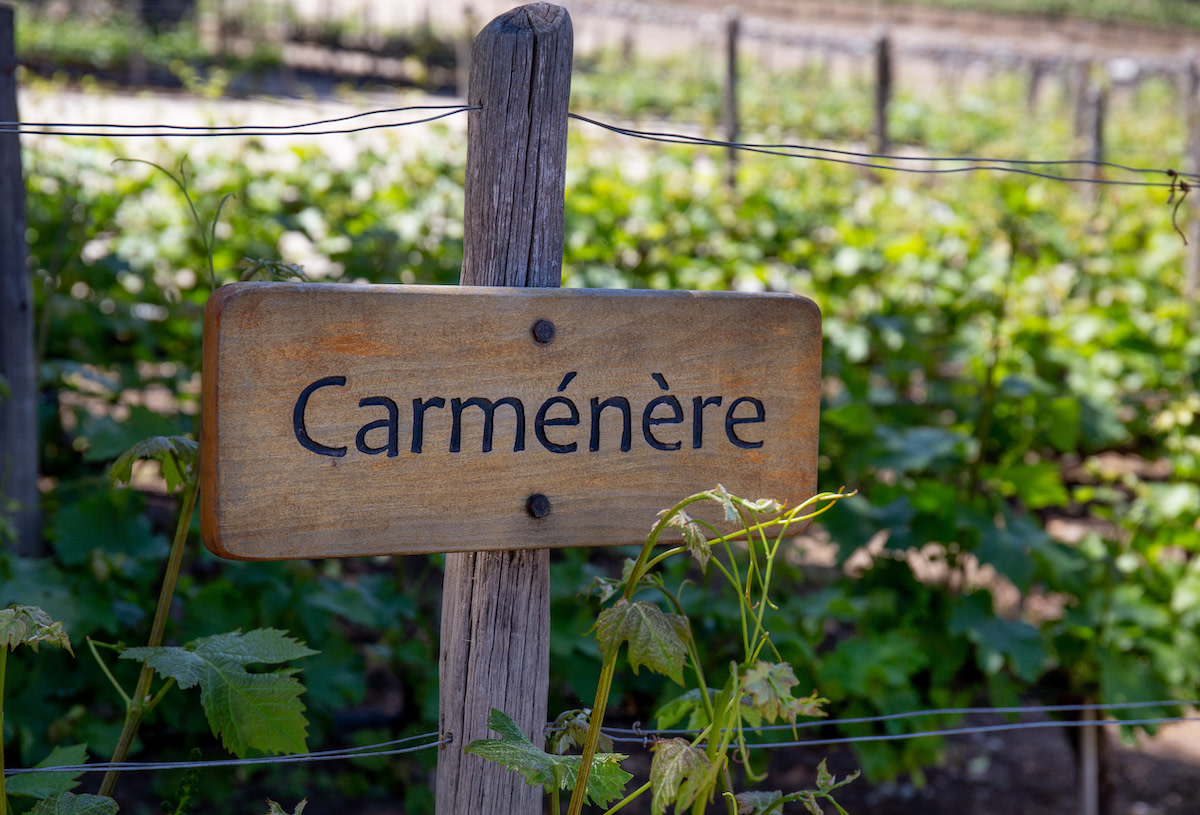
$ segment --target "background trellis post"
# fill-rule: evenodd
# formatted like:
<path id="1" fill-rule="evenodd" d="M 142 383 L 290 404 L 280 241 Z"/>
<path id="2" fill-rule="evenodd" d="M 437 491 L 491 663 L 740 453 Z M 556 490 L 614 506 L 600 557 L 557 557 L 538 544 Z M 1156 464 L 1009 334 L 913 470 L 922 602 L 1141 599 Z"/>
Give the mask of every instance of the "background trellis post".
<path id="1" fill-rule="evenodd" d="M 0 376 L 7 394 L 0 390 L 0 499 L 16 503 L 12 512 L 0 504 L 0 515 L 7 516 L 15 529 L 17 550 L 24 555 L 36 555 L 42 550 L 37 482 L 38 448 L 34 338 L 34 307 L 31 278 L 27 263 L 25 196 L 19 136 L 16 132 L 0 133 Z M 0 5 L 0 121 L 18 122 L 14 10 L 10 5 Z"/>

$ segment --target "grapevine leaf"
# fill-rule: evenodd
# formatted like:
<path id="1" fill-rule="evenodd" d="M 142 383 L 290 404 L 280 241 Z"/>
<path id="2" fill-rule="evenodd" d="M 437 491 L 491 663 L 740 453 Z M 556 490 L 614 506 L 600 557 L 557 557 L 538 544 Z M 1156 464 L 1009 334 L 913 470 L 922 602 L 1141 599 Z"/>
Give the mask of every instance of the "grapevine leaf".
<path id="1" fill-rule="evenodd" d="M 633 776 L 622 768 L 619 763 L 629 756 L 615 753 L 598 753 L 594 758 L 587 782 L 586 799 L 592 804 L 606 808 L 621 797 L 628 782 Z M 577 781 L 577 776 L 582 756 L 562 756 L 566 761 L 561 785 L 561 789 L 573 789 Z"/>
<path id="2" fill-rule="evenodd" d="M 829 773 L 827 766 L 827 760 L 823 759 L 818 768 L 818 776 L 817 781 L 819 794 L 826 795 L 839 788 L 843 787 L 857 779 L 860 774 L 857 770 L 839 781 L 833 774 Z"/>
<path id="3" fill-rule="evenodd" d="M 733 498 L 727 490 L 719 483 L 716 488 L 709 492 L 709 497 L 723 506 L 725 521 L 735 522 L 739 520 L 739 515 L 733 502 Z"/>
<path id="4" fill-rule="evenodd" d="M 296 669 L 283 669 L 262 673 L 250 673 L 244 669 L 252 663 L 274 664 L 315 654 L 303 644 L 274 629 L 256 629 L 245 634 L 232 632 L 199 639 L 182 647 L 128 648 L 120 657 L 144 662 L 164 677 L 173 679 L 184 689 L 200 684 L 201 701 L 213 732 L 233 754 L 244 758 L 251 749 L 267 753 L 296 753 L 305 750 L 306 722 L 303 715 L 304 706 L 299 699 L 305 688 L 295 677 Z"/>
<path id="5" fill-rule="evenodd" d="M 628 658 L 635 675 L 641 664 L 683 685 L 683 668 L 686 655 L 686 644 L 690 637 L 690 630 L 686 618 L 665 612 L 654 604 L 643 601 L 629 602 L 623 598 L 601 613 L 596 622 L 597 637 L 603 660 L 613 659 L 623 642 L 628 642 Z"/>
<path id="6" fill-rule="evenodd" d="M 669 521 L 667 525 L 681 530 L 687 550 L 695 559 L 703 572 L 706 568 L 711 557 L 711 546 L 704 532 L 703 527 L 680 509 Z"/>
<path id="7" fill-rule="evenodd" d="M 662 815 L 667 805 L 674 802 L 676 814 L 688 809 L 707 784 L 713 765 L 704 750 L 679 737 L 657 741 L 652 747 L 654 754 L 651 767 L 650 780 L 652 791 L 652 802 L 651 807 L 653 815 Z"/>
<path id="8" fill-rule="evenodd" d="M 43 799 L 64 793 L 78 786 L 81 771 L 66 771 L 59 773 L 25 773 L 12 776 L 5 784 L 8 794 Z M 65 747 L 55 747 L 48 756 L 36 765 L 36 769 L 61 766 L 80 765 L 87 761 L 87 744 L 78 744 Z"/>
<path id="9" fill-rule="evenodd" d="M 243 270 L 240 281 L 287 281 L 298 280 L 308 283 L 310 279 L 299 264 L 286 263 L 278 260 L 243 257 L 237 266 Z"/>
<path id="10" fill-rule="evenodd" d="M 747 791 L 735 795 L 738 815 L 760 815 L 782 799 L 783 795 L 781 791 Z"/>
<path id="11" fill-rule="evenodd" d="M 41 800 L 30 810 L 29 815 L 113 815 L 119 811 L 119 807 L 116 801 L 109 797 L 87 794 L 77 794 L 65 792 L 61 794 Z"/>
<path id="12" fill-rule="evenodd" d="M 47 643 L 61 647 L 73 654 L 68 636 L 61 621 L 54 621 L 41 607 L 14 605 L 5 609 L 0 609 L 0 647 L 14 650 L 17 645 L 25 644 L 36 652 L 40 644 Z"/>
<path id="13" fill-rule="evenodd" d="M 547 739 L 550 752 L 561 756 L 574 746 L 582 746 L 585 742 L 590 720 L 590 710 L 584 709 L 567 710 L 558 716 L 548 731 Z M 613 752 L 613 743 L 611 738 L 601 733 L 599 739 L 599 749 L 603 752 Z"/>
<path id="14" fill-rule="evenodd" d="M 790 690 L 799 683 L 791 666 L 786 663 L 770 663 L 759 660 L 753 667 L 748 668 L 743 678 L 743 688 L 750 698 L 751 706 L 770 723 L 781 719 L 793 722 L 799 716 L 815 717 L 824 715 L 819 706 L 824 700 L 814 695 L 803 699 L 793 697 Z"/>
<path id="15" fill-rule="evenodd" d="M 141 441 L 126 450 L 116 459 L 110 471 L 110 480 L 114 487 L 129 483 L 132 477 L 132 468 L 135 461 L 143 459 L 156 460 L 160 463 L 163 477 L 167 484 L 168 491 L 173 492 L 178 486 L 192 479 L 198 459 L 198 443 L 183 436 L 155 436 Z"/>
<path id="16" fill-rule="evenodd" d="M 775 514 L 784 508 L 784 504 L 774 499 L 764 498 L 753 501 L 748 501 L 746 505 L 748 509 L 754 512 L 763 512 L 771 514 Z"/>
<path id="17" fill-rule="evenodd" d="M 823 758 L 818 768 L 817 789 L 799 791 L 783 795 L 779 792 L 765 793 L 743 793 L 736 796 L 739 815 L 758 815 L 768 810 L 775 803 L 800 802 L 811 815 L 825 815 L 817 799 L 826 799 L 833 802 L 832 792 L 856 780 L 860 773 L 856 771 L 840 780 L 828 771 L 826 762 Z M 844 811 L 834 802 L 839 812 Z"/>
<path id="18" fill-rule="evenodd" d="M 699 688 L 694 688 L 669 701 L 657 710 L 655 716 L 657 727 L 663 730 L 672 728 L 677 724 L 686 720 L 685 728 L 691 730 L 697 730 L 702 729 L 710 723 L 706 708 L 703 703 Z M 709 688 L 708 692 L 711 700 L 719 691 Z"/>
<path id="19" fill-rule="evenodd" d="M 556 785 L 564 790 L 574 786 L 581 760 L 580 756 L 551 755 L 532 744 L 512 719 L 500 710 L 492 709 L 488 722 L 489 727 L 501 735 L 501 739 L 487 739 L 475 740 L 465 747 L 464 751 L 498 763 L 511 771 L 519 772 L 531 786 Z M 631 775 L 619 767 L 619 763 L 626 755 L 603 753 L 597 755 L 588 778 L 586 796 L 591 803 L 605 807 L 620 796 Z"/>

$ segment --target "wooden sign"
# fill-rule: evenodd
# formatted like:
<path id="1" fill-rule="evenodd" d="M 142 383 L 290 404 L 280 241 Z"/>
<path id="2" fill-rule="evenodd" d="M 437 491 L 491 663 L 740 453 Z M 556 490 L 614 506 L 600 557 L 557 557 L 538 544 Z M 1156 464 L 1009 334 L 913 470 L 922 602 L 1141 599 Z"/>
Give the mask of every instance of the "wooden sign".
<path id="1" fill-rule="evenodd" d="M 820 314 L 813 301 L 794 295 L 686 292 L 242 283 L 220 288 L 209 300 L 205 316 L 201 493 L 203 541 L 216 555 L 238 559 L 312 558 L 641 543 L 660 509 L 720 482 L 734 494 L 799 502 L 815 492 L 821 357 Z"/>

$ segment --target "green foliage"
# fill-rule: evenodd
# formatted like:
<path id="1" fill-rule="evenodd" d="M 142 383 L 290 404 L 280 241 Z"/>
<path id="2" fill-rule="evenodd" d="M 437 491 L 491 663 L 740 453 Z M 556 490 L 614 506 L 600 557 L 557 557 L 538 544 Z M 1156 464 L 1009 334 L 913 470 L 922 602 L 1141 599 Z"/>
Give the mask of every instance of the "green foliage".
<path id="1" fill-rule="evenodd" d="M 568 813 L 579 815 L 586 799 L 593 800 L 593 774 L 607 772 L 603 765 L 625 757 L 600 753 L 603 723 L 621 645 L 627 643 L 627 660 L 635 674 L 641 664 L 683 685 L 685 664 L 694 676 L 697 688 L 668 704 L 658 719 L 679 719 L 689 714 L 701 731 L 692 741 L 674 738 L 655 741 L 649 781 L 611 808 L 612 813 L 647 791 L 652 792 L 651 811 L 660 815 L 672 804 L 677 814 L 689 809 L 701 813 L 718 789 L 732 801 L 728 765 L 732 751 L 753 780 L 762 780 L 751 770 L 743 725 L 785 718 L 795 724 L 796 716 L 822 716 L 816 695 L 802 701 L 790 696 L 796 680 L 790 665 L 763 663 L 757 655 L 774 647 L 761 615 L 767 606 L 774 564 L 791 524 L 812 521 L 845 495 L 822 493 L 790 509 L 772 500 L 750 501 L 731 495 L 720 484 L 714 489 L 693 495 L 661 513 L 637 558 L 623 565 L 620 580 L 598 579 L 602 603 L 621 593 L 618 600 L 599 613 L 594 629 L 603 662 L 591 714 L 573 709 L 559 716 L 549 754 L 530 745 L 509 718 L 494 710 L 489 725 L 506 736 L 501 740 L 477 740 L 464 748 L 521 773 L 529 784 L 544 784 L 551 794 L 551 812 L 560 812 L 558 791 L 573 788 Z M 679 596 L 681 590 L 669 590 L 658 571 L 664 562 L 677 555 L 713 565 L 731 585 L 738 600 L 744 651 L 740 663 L 735 660 L 724 688 L 711 690 Z M 687 508 L 710 501 L 720 507 L 726 523 L 737 522 L 734 531 L 723 533 L 710 521 L 693 519 Z M 657 551 L 661 536 L 668 530 L 684 530 L 684 544 Z M 634 598 L 642 590 L 655 590 L 675 612 L 667 613 L 655 603 Z M 628 773 L 617 786 L 603 781 L 608 803 L 621 797 Z M 713 536 L 685 534 L 689 526 L 700 526 Z M 561 754 L 575 743 L 583 748 L 580 757 Z M 745 545 L 746 551 L 736 557 L 732 544 Z M 725 557 L 714 560 L 714 546 Z M 582 742 L 579 732 L 587 722 Z"/>
<path id="2" fill-rule="evenodd" d="M 6 782 L 6 790 L 9 795 L 32 797 L 39 800 L 48 798 L 68 792 L 79 785 L 80 771 L 65 771 L 61 773 L 30 773 L 12 776 Z M 71 765 L 81 765 L 87 761 L 87 744 L 80 744 L 67 747 L 55 747 L 46 758 L 33 766 L 37 769 Z"/>
<path id="3" fill-rule="evenodd" d="M 847 815 L 845 810 L 833 799 L 832 792 L 856 780 L 859 775 L 857 771 L 839 781 L 827 770 L 826 761 L 822 760 L 818 769 L 817 786 L 816 790 L 806 790 L 785 794 L 779 791 L 757 791 L 738 794 L 736 798 L 738 815 L 766 815 L 781 811 L 785 804 L 791 802 L 800 802 L 811 815 L 823 815 L 824 811 L 820 801 L 826 801 L 832 805 L 840 815 Z"/>
<path id="4" fill-rule="evenodd" d="M 130 483 L 134 461 L 145 459 L 159 461 L 168 492 L 174 492 L 178 487 L 195 478 L 199 447 L 196 441 L 180 436 L 169 437 L 155 436 L 136 443 L 117 458 L 110 471 L 110 480 L 114 486 Z"/>
<path id="5" fill-rule="evenodd" d="M 195 24 L 190 22 L 159 30 L 136 25 L 124 14 L 97 14 L 81 20 L 78 15 L 64 20 L 53 14 L 42 14 L 26 3 L 17 19 L 16 48 L 19 60 L 36 70 L 47 74 L 65 71 L 85 75 L 97 74 L 109 77 L 128 73 L 135 60 L 140 60 L 152 80 L 159 83 L 175 78 L 181 80 L 195 73 L 231 69 L 237 72 L 257 72 L 279 66 L 281 59 L 278 46 L 271 43 L 256 43 L 250 54 L 229 53 L 222 55 L 211 53 L 202 40 Z"/>
<path id="6" fill-rule="evenodd" d="M 25 645 L 36 652 L 41 644 L 48 643 L 72 652 L 71 645 L 62 621 L 55 621 L 43 610 L 35 606 L 14 606 L 0 610 L 0 648 L 12 651 L 19 645 Z"/>
<path id="7" fill-rule="evenodd" d="M 181 689 L 200 685 L 202 704 L 214 732 L 229 751 L 243 758 L 252 750 L 268 753 L 304 753 L 306 724 L 299 696 L 305 690 L 296 678 L 294 669 L 278 669 L 264 673 L 250 673 L 246 669 L 251 663 L 275 664 L 317 654 L 302 644 L 274 629 L 257 629 L 246 633 L 234 632 L 201 638 L 181 647 L 128 648 L 121 652 L 121 658 L 144 662 L 165 678 L 174 680 Z"/>
<path id="8" fill-rule="evenodd" d="M 581 757 L 547 752 L 533 745 L 507 713 L 493 709 L 488 720 L 489 727 L 501 735 L 501 739 L 483 739 L 474 741 L 464 748 L 465 752 L 477 755 L 500 764 L 510 770 L 520 773 L 527 783 L 534 786 L 546 786 L 552 789 L 571 789 L 576 782 Z M 596 754 L 587 783 L 587 800 L 594 804 L 606 807 L 619 798 L 631 775 L 619 767 L 619 762 L 628 756 L 612 753 Z"/>
<path id="9" fill-rule="evenodd" d="M 651 810 L 654 815 L 662 815 L 669 804 L 673 803 L 676 813 L 683 813 L 713 785 L 716 767 L 704 749 L 680 738 L 669 738 L 656 741 L 652 746 L 654 757 L 651 768 L 650 781 L 652 795 Z"/>
<path id="10" fill-rule="evenodd" d="M 602 659 L 614 660 L 622 643 L 628 643 L 627 659 L 635 673 L 643 665 L 682 684 L 687 645 L 691 638 L 686 619 L 679 615 L 665 613 L 658 605 L 644 601 L 629 602 L 623 598 L 614 605 L 604 610 L 596 621 L 596 637 L 600 646 Z"/>
<path id="11" fill-rule="evenodd" d="M 29 815 L 113 815 L 119 811 L 119 806 L 112 798 L 89 794 L 76 794 L 67 792 L 56 796 L 39 801 L 30 811 Z"/>
<path id="12" fill-rule="evenodd" d="M 1067 701 L 1190 699 L 1200 685 L 1200 568 L 1195 534 L 1200 463 L 1200 345 L 1165 190 L 1107 189 L 1092 200 L 1069 186 L 989 173 L 934 179 L 743 154 L 735 192 L 724 188 L 721 153 L 610 141 L 585 125 L 572 125 L 564 275 L 566 285 L 797 291 L 818 300 L 825 320 L 820 480 L 860 491 L 821 520 L 835 567 L 817 579 L 780 557 L 775 578 L 796 584 L 764 612 L 780 654 L 761 661 L 791 664 L 799 689 L 820 688 L 841 718 L 1027 698 L 1033 686 L 1060 688 Z M 142 165 L 111 166 L 118 148 L 102 140 L 37 142 L 24 150 L 39 343 L 43 464 L 51 559 L 34 561 L 0 553 L 0 596 L 44 608 L 76 635 L 144 643 L 167 544 L 158 519 L 163 496 L 107 490 L 106 466 L 130 445 L 149 436 L 195 438 L 200 314 L 207 294 L 208 247 L 218 284 L 241 276 L 240 259 L 279 257 L 316 280 L 453 284 L 462 261 L 462 139 L 434 127 L 435 149 L 414 148 L 407 134 L 381 149 L 359 142 L 348 160 L 289 141 L 233 140 L 188 159 L 189 188 L 204 213 L 232 193 L 224 222 L 199 235 L 182 192 Z M 324 653 L 304 669 L 313 743 L 333 731 L 335 713 L 364 704 L 368 667 L 395 675 L 406 703 L 395 727 L 411 734 L 436 729 L 437 561 L 243 564 L 220 562 L 191 546 L 166 630 L 167 642 L 190 642 L 219 630 L 285 628 Z M 1021 79 L 1004 77 L 948 93 L 900 94 L 893 108 L 895 137 L 931 152 L 1067 157 L 1073 150 L 1063 99 L 1050 87 L 1031 111 Z M 27 767 L 62 739 L 110 752 L 116 736 L 107 680 L 97 666 L 49 650 L 9 675 L 12 706 L 23 714 L 6 726 L 7 749 Z M 830 83 L 812 66 L 791 72 L 747 71 L 745 129 L 771 140 L 863 139 L 870 128 L 870 97 L 862 85 Z M 601 62 L 579 66 L 572 107 L 611 115 L 716 122 L 719 98 L 715 65 Z M 595 623 L 575 590 L 596 577 L 610 602 L 622 589 L 620 558 L 574 550 L 556 553 L 552 589 L 552 689 L 566 708 L 594 690 L 601 644 L 577 635 Z M 1113 96 L 1108 136 L 1110 154 L 1143 166 L 1177 166 L 1185 136 L 1168 83 L 1155 80 Z M 663 564 L 664 581 L 694 581 L 685 598 L 705 674 L 717 677 L 742 656 L 740 603 L 714 590 L 716 566 L 699 575 L 682 558 Z M 613 693 L 623 706 L 661 700 L 657 721 L 703 728 L 724 687 L 679 688 L 652 670 L 616 678 Z M 920 770 L 941 755 L 938 738 L 858 745 L 862 768 L 878 779 Z M 207 719 L 177 694 L 160 706 L 179 745 L 209 744 Z M 421 767 L 404 777 L 354 766 L 339 781 L 357 789 L 422 789 Z M 711 532 L 685 513 L 674 520 L 698 567 L 711 552 Z M 847 735 L 898 734 L 954 723 L 945 718 L 843 726 Z M 162 167 L 179 167 L 181 157 L 148 142 L 140 153 Z"/>

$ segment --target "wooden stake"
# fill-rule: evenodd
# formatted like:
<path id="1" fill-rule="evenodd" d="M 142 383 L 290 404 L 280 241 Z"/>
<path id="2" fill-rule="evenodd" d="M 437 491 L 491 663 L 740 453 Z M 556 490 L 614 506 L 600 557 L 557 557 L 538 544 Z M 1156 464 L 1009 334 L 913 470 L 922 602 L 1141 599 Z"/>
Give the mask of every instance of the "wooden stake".
<path id="1" fill-rule="evenodd" d="M 1096 712 L 1091 710 L 1085 710 L 1082 717 L 1086 722 L 1097 723 L 1084 725 L 1080 729 L 1079 777 L 1078 781 L 1079 799 L 1079 815 L 1100 815 L 1099 774 L 1099 753 L 1098 740 L 1101 735 Z"/>
<path id="2" fill-rule="evenodd" d="M 893 90 L 893 71 L 890 38 L 885 32 L 877 38 L 874 49 L 876 74 L 875 91 L 875 152 L 879 154 L 887 154 L 890 147 L 890 141 L 888 133 L 888 111 Z"/>
<path id="3" fill-rule="evenodd" d="M 571 21 L 565 9 L 543 2 L 517 8 L 493 20 L 477 37 L 472 50 L 468 102 L 484 108 L 470 113 L 465 193 L 463 285 L 560 286 L 563 244 L 566 137 L 573 40 Z M 491 708 L 503 710 L 538 744 L 546 721 L 549 663 L 549 551 L 518 550 L 521 541 L 513 541 L 514 551 L 447 554 L 443 594 L 440 669 L 440 730 L 454 739 L 439 755 L 436 796 L 437 815 L 541 813 L 543 791 L 498 765 L 462 752 L 469 741 L 490 736 L 486 721 Z"/>
<path id="4" fill-rule="evenodd" d="M 17 552 L 27 555 L 39 554 L 42 550 L 37 479 L 38 457 L 34 336 L 34 308 L 31 281 L 27 261 L 25 197 L 19 136 L 15 133 L 0 133 L 0 248 L 0 354 L 0 375 L 7 387 L 8 395 L 0 394 L 0 497 L 16 502 L 16 512 L 5 513 L 15 527 Z M 14 35 L 14 9 L 3 4 L 0 8 L 0 121 L 19 122 L 16 93 L 16 59 Z"/>
<path id="5" fill-rule="evenodd" d="M 735 7 L 729 7 L 725 14 L 725 38 L 726 72 L 724 92 L 724 131 L 725 140 L 732 143 L 738 141 L 740 128 L 738 93 L 738 44 L 740 33 L 740 11 Z M 727 151 L 727 185 L 731 190 L 735 188 L 738 162 L 738 150 L 730 146 Z"/>
<path id="6" fill-rule="evenodd" d="M 1183 85 L 1185 114 L 1188 129 L 1185 171 L 1191 173 L 1200 172 L 1200 64 L 1194 55 L 1187 63 Z M 1184 294 L 1189 302 L 1194 302 L 1200 286 L 1200 220 L 1188 213 L 1186 230 L 1188 243 L 1185 260 Z M 1192 208 L 1190 201 L 1181 210 Z"/>

